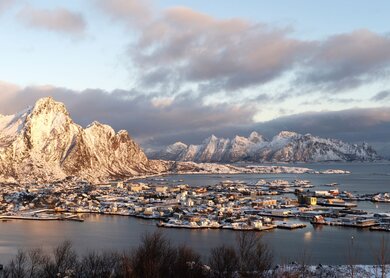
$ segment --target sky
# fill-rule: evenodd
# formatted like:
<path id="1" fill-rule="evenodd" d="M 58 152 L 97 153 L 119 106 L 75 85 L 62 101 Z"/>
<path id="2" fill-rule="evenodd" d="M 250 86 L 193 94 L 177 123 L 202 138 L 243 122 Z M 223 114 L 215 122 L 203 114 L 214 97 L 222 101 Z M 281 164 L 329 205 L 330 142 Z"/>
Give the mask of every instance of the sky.
<path id="1" fill-rule="evenodd" d="M 388 23 L 389 1 L 318 1 L 304 0 L 286 1 L 160 0 L 74 0 L 60 1 L 38 0 L 0 0 L 0 114 L 12 114 L 34 103 L 39 97 L 50 96 L 66 104 L 74 121 L 84 126 L 95 120 L 112 125 L 116 130 L 125 129 L 145 148 L 157 148 L 175 142 L 198 143 L 212 134 L 230 138 L 237 134 L 247 136 L 253 129 L 270 138 L 283 129 L 344 140 L 354 143 L 368 142 L 385 156 L 390 156 L 390 27 Z"/>

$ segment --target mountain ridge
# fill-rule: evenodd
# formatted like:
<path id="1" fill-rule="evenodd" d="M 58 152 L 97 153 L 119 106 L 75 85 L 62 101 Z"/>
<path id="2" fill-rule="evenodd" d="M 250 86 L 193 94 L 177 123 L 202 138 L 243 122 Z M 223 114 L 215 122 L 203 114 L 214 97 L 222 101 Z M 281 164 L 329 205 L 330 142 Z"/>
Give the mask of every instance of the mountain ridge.
<path id="1" fill-rule="evenodd" d="M 375 151 L 366 144 L 358 145 L 350 144 L 334 139 L 325 139 L 308 134 L 304 135 L 293 132 L 283 131 L 268 140 L 262 135 L 254 131 L 248 137 L 236 136 L 232 139 L 226 138 L 219 138 L 213 135 L 207 138 L 199 145 L 187 145 L 182 142 L 176 142 L 157 154 L 148 158 L 138 144 L 134 141 L 126 130 L 115 131 L 111 126 L 94 121 L 84 128 L 74 122 L 63 103 L 57 102 L 51 97 L 38 99 L 35 105 L 13 115 L 0 115 L 0 182 L 39 183 L 58 181 L 72 177 L 95 182 L 146 175 L 166 173 L 170 171 L 174 172 L 183 165 L 177 165 L 171 161 L 219 162 L 226 163 L 242 161 L 265 162 L 276 162 L 345 160 L 350 161 L 354 160 L 371 161 L 379 158 Z M 151 160 L 153 158 L 163 159 L 168 161 Z"/>
<path id="2" fill-rule="evenodd" d="M 42 182 L 60 180 L 70 177 L 75 177 L 93 181 L 115 178 L 157 173 L 163 170 L 163 165 L 149 160 L 140 147 L 130 136 L 126 131 L 122 130 L 117 133 L 109 126 L 96 121 L 84 128 L 73 122 L 64 104 L 56 101 L 49 96 L 38 100 L 34 106 L 13 115 L 0 116 L 0 181 L 37 182 Z"/>
<path id="3" fill-rule="evenodd" d="M 244 161 L 257 162 L 313 162 L 336 161 L 373 161 L 381 158 L 372 147 L 365 143 L 360 145 L 347 143 L 337 139 L 323 138 L 309 134 L 304 135 L 290 131 L 282 131 L 275 135 L 271 140 L 267 140 L 264 136 L 254 130 L 248 137 L 239 136 L 237 135 L 232 138 L 219 138 L 214 135 L 209 136 L 198 145 L 187 145 L 181 142 L 177 142 L 157 152 L 149 154 L 150 158 L 178 161 L 211 162 L 217 162 L 228 163 Z"/>

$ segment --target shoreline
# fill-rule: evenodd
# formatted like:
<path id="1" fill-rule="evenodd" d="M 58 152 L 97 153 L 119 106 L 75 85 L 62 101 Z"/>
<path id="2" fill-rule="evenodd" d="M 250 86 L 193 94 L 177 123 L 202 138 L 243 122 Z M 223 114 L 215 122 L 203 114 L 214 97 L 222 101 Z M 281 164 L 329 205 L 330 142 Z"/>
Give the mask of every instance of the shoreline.
<path id="1" fill-rule="evenodd" d="M 159 217 L 116 212 L 106 212 L 84 211 L 75 212 L 67 210 L 52 210 L 53 214 L 69 213 L 70 215 L 63 217 L 58 216 L 45 218 L 46 217 L 28 216 L 20 216 L 16 215 L 14 216 L 0 215 L 0 222 L 5 222 L 13 220 L 26 221 L 71 221 L 82 222 L 86 221 L 78 215 L 89 214 L 95 214 L 109 216 L 113 216 L 137 218 L 147 220 L 160 221 L 155 223 L 158 228 L 169 228 L 180 229 L 197 230 L 218 229 L 222 229 L 236 231 L 251 231 L 260 232 L 275 229 L 293 230 L 307 227 L 308 225 L 312 225 L 314 227 L 326 226 L 335 227 L 352 228 L 363 231 L 378 232 L 390 232 L 390 228 L 384 228 L 379 225 L 381 224 L 369 225 L 363 225 L 347 223 L 343 223 L 335 221 L 334 222 L 314 223 L 311 220 L 298 215 L 297 216 L 283 217 L 275 217 L 280 220 L 274 220 L 271 224 L 267 224 L 261 227 L 257 228 L 253 226 L 243 227 L 234 227 L 230 225 L 219 224 L 219 226 L 206 225 L 204 226 L 192 226 L 188 224 L 170 224 L 167 222 L 162 222 L 169 220 L 169 217 Z M 302 219 L 298 222 L 295 220 L 289 221 L 290 218 L 297 219 Z"/>

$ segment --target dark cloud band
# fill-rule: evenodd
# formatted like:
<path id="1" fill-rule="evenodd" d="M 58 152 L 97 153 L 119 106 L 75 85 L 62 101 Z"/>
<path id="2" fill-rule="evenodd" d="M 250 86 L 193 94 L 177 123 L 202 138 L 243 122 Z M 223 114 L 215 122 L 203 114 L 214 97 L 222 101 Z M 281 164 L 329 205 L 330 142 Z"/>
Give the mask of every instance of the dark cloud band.
<path id="1" fill-rule="evenodd" d="M 242 135 L 248 135 L 253 129 L 268 137 L 272 136 L 282 130 L 290 130 L 305 134 L 310 133 L 323 137 L 337 138 L 351 142 L 358 142 L 366 141 L 376 146 L 384 146 L 381 150 L 385 155 L 390 153 L 386 146 L 390 140 L 390 107 L 355 109 L 327 112 L 316 112 L 304 113 L 281 117 L 267 122 L 255 123 L 253 117 L 257 110 L 248 103 L 241 105 L 226 104 L 216 105 L 206 105 L 198 98 L 189 93 L 170 99 L 164 99 L 159 96 L 133 91 L 118 90 L 111 92 L 99 90 L 86 90 L 81 92 L 53 87 L 29 87 L 21 89 L 10 85 L 2 85 L 0 92 L 0 113 L 9 114 L 17 112 L 32 104 L 39 98 L 50 95 L 66 104 L 74 121 L 84 126 L 96 120 L 111 125 L 116 129 L 125 129 L 145 147 L 158 147 L 178 141 L 189 143 L 197 143 L 211 134 L 226 137 L 232 137 L 237 134 Z"/>

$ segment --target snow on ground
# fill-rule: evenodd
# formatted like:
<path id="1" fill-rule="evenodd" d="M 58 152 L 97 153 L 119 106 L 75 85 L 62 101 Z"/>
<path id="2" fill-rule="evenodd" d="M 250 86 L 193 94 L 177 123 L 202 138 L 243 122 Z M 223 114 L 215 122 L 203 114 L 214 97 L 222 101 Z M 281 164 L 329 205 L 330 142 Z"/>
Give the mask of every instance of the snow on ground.
<path id="1" fill-rule="evenodd" d="M 184 162 L 176 162 L 173 171 L 179 174 L 239 174 L 243 173 L 252 174 L 284 173 L 299 174 L 307 173 L 322 174 L 349 174 L 349 171 L 341 170 L 337 170 L 331 169 L 324 171 L 320 172 L 309 168 L 300 167 L 280 166 L 257 166 L 253 165 L 242 167 L 228 164 L 206 163 Z"/>
<path id="2" fill-rule="evenodd" d="M 381 277 L 390 278 L 390 265 L 378 266 L 380 265 L 330 265 L 307 266 L 300 264 L 296 263 L 292 263 L 287 265 L 278 265 L 270 272 L 270 276 L 273 277 L 321 277 L 326 278 L 351 277 L 358 278 Z"/>

